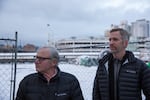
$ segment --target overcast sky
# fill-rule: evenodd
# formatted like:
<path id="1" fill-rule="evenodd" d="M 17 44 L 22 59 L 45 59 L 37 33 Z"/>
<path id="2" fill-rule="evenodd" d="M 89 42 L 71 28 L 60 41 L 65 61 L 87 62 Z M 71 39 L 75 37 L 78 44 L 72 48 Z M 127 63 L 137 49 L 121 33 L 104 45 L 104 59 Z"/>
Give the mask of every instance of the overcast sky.
<path id="1" fill-rule="evenodd" d="M 95 36 L 98 37 L 103 36 L 105 30 L 110 28 L 110 24 L 115 24 L 119 25 L 122 20 L 127 20 L 129 24 L 132 22 L 136 21 L 136 20 L 145 18 L 146 20 L 150 20 L 150 0 L 0 0 L 0 35 L 3 34 L 10 36 L 7 34 L 13 34 L 17 31 L 18 32 L 19 42 L 22 44 L 30 43 L 35 44 L 41 45 L 41 46 L 46 44 L 48 40 L 48 36 L 50 36 L 50 39 L 56 40 L 61 39 L 72 37 L 72 36 L 81 37 Z"/>

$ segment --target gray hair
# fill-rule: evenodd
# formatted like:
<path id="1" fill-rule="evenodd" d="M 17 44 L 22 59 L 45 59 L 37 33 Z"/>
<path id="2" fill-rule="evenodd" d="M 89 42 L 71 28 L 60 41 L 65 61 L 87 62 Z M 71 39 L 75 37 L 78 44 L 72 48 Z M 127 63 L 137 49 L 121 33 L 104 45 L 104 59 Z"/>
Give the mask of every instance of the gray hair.
<path id="1" fill-rule="evenodd" d="M 119 31 L 120 35 L 121 35 L 123 40 L 128 40 L 128 42 L 130 38 L 130 34 L 125 30 L 121 28 L 115 28 L 111 30 L 110 29 L 110 33 L 117 31 Z"/>
<path id="2" fill-rule="evenodd" d="M 56 62 L 59 62 L 59 54 L 56 48 L 52 47 L 42 47 L 45 48 L 49 49 L 50 55 L 49 54 L 50 58 L 54 58 L 58 61 Z"/>
<path id="3" fill-rule="evenodd" d="M 50 51 L 51 55 L 50 56 L 51 58 L 55 58 L 58 62 L 59 60 L 59 55 L 57 49 L 53 47 L 48 47 Z"/>

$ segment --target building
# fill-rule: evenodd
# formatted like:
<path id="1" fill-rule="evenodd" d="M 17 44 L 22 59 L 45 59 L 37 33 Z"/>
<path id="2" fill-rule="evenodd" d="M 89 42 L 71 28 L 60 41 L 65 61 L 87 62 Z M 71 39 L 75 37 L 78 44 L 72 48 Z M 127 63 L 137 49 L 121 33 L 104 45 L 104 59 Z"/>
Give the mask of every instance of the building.
<path id="1" fill-rule="evenodd" d="M 121 20 L 119 27 L 124 29 L 130 33 L 131 35 L 131 26 L 129 25 L 127 20 L 123 20 L 122 22 Z"/>
<path id="2" fill-rule="evenodd" d="M 27 45 L 23 46 L 23 51 L 26 52 L 35 52 L 37 48 L 35 48 L 37 47 L 31 44 L 25 44 Z"/>
<path id="3" fill-rule="evenodd" d="M 55 45 L 56 47 L 59 51 L 60 52 L 71 52 L 75 53 L 80 52 L 99 52 L 104 49 L 108 48 L 108 39 L 104 38 L 100 38 L 90 37 L 91 38 L 82 39 L 74 38 L 61 40 L 57 41 Z"/>
<path id="4" fill-rule="evenodd" d="M 139 19 L 141 20 L 137 20 L 134 22 L 132 22 L 131 28 L 132 36 L 136 38 L 141 38 L 150 37 L 150 33 L 149 30 L 150 32 L 149 26 L 150 22 L 148 20 L 144 19 Z"/>

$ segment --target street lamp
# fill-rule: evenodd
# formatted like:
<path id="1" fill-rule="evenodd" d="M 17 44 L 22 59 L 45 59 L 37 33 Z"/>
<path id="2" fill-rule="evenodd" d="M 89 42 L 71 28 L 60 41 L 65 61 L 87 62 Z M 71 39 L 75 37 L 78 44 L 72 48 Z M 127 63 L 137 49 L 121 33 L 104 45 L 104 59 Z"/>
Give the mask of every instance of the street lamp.
<path id="1" fill-rule="evenodd" d="M 52 35 L 51 31 L 50 24 L 47 24 L 48 30 L 48 46 L 54 46 L 53 41 Z"/>

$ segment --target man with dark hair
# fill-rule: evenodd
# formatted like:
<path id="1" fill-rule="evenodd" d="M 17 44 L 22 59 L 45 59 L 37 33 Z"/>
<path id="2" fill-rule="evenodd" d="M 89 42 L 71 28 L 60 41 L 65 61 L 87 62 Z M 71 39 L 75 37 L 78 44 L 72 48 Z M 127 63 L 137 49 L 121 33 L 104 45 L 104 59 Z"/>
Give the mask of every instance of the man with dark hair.
<path id="1" fill-rule="evenodd" d="M 60 71 L 59 67 L 58 66 L 59 59 L 59 55 L 56 49 L 52 47 L 42 47 L 37 51 L 37 55 L 35 57 L 35 64 L 37 73 L 34 73 L 27 76 L 20 82 L 19 87 L 17 93 L 16 100 L 84 100 L 80 86 L 80 85 L 77 79 L 74 75 Z"/>
<path id="2" fill-rule="evenodd" d="M 121 28 L 111 29 L 109 36 L 109 41 L 110 53 L 106 54 L 104 57 L 99 60 L 99 64 L 95 78 L 94 82 L 93 93 L 93 100 L 142 100 L 142 96 L 141 91 L 144 93 L 146 100 L 150 100 L 150 70 L 144 62 L 139 59 L 137 59 L 131 51 L 127 51 L 126 49 L 128 45 L 130 35 L 128 32 Z"/>

